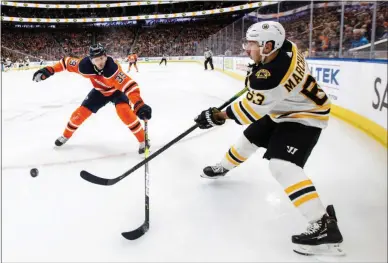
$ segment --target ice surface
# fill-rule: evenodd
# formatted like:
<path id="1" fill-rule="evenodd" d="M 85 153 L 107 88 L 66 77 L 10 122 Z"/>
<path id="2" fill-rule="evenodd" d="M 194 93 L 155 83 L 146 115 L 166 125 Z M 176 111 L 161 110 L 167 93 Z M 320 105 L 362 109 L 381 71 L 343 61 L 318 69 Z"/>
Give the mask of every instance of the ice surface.
<path id="1" fill-rule="evenodd" d="M 246 162 L 223 179 L 213 181 L 199 177 L 203 167 L 218 162 L 245 129 L 231 121 L 222 127 L 206 131 L 196 130 L 150 163 L 150 211 L 151 228 L 143 237 L 135 241 L 122 239 L 121 233 L 138 227 L 144 219 L 144 168 L 139 170 L 114 186 L 100 186 L 91 184 L 81 179 L 78 173 L 84 169 L 104 177 L 116 177 L 143 159 L 137 153 L 138 144 L 135 138 L 119 119 L 112 104 L 108 105 L 86 121 L 60 150 L 54 148 L 54 140 L 61 135 L 71 114 L 92 88 L 90 82 L 78 75 L 66 72 L 57 74 L 44 82 L 36 83 L 31 81 L 33 71 L 2 73 L 2 259 L 6 262 L 127 262 L 159 261 L 254 262 L 267 261 L 284 262 L 288 261 L 299 262 L 322 261 L 317 258 L 298 255 L 292 252 L 291 235 L 305 230 L 306 222 L 292 205 L 280 186 L 270 174 L 267 161 L 261 158 L 264 151 L 260 150 Z M 346 257 L 334 259 L 341 262 L 370 261 L 387 261 L 387 150 L 362 132 L 333 117 L 306 165 L 306 172 L 312 179 L 325 205 L 334 203 L 344 237 L 343 247 L 347 253 Z M 153 107 L 153 117 L 149 124 L 150 139 L 154 151 L 193 125 L 193 119 L 201 110 L 221 104 L 243 88 L 243 83 L 218 72 L 204 71 L 201 65 L 193 63 L 169 63 L 166 68 L 157 64 L 139 64 L 140 73 L 132 72 L 131 76 L 139 83 L 144 100 Z M 41 173 L 35 178 L 30 177 L 29 169 L 37 167 Z"/>

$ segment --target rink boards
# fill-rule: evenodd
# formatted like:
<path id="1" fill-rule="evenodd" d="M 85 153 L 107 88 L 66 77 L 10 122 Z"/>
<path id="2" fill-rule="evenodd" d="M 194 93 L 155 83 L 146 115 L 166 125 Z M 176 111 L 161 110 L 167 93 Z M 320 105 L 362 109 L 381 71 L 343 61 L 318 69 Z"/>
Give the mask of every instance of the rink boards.
<path id="1" fill-rule="evenodd" d="M 387 148 L 387 127 L 388 91 L 387 77 L 388 67 L 387 60 L 336 59 L 308 59 L 309 69 L 312 74 L 331 99 L 333 105 L 332 110 L 332 114 L 350 123 L 356 127 L 364 131 L 382 144 Z M 243 78 L 246 73 L 247 64 L 253 62 L 249 58 L 241 57 L 214 57 L 214 63 L 217 69 L 230 74 L 232 77 Z"/>

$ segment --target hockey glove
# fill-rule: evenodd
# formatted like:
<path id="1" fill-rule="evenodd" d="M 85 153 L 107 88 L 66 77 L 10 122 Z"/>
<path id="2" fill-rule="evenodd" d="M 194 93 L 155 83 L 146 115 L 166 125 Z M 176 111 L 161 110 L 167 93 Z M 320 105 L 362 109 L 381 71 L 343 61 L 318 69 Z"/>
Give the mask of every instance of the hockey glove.
<path id="1" fill-rule="evenodd" d="M 225 122 L 225 120 L 219 120 L 215 118 L 214 114 L 220 112 L 217 108 L 213 107 L 206 110 L 202 111 L 200 115 L 197 116 L 194 120 L 199 126 L 200 129 L 208 129 L 215 126 L 219 126 L 224 124 Z"/>
<path id="2" fill-rule="evenodd" d="M 34 73 L 33 77 L 33 81 L 38 82 L 44 80 L 48 78 L 54 74 L 54 69 L 52 67 L 48 66 L 49 67 L 45 67 L 41 69 L 40 69 Z"/>
<path id="3" fill-rule="evenodd" d="M 137 116 L 142 120 L 147 120 L 151 119 L 152 115 L 152 111 L 151 107 L 146 104 L 145 105 L 143 101 L 139 101 L 135 103 L 134 107 L 134 111 Z"/>

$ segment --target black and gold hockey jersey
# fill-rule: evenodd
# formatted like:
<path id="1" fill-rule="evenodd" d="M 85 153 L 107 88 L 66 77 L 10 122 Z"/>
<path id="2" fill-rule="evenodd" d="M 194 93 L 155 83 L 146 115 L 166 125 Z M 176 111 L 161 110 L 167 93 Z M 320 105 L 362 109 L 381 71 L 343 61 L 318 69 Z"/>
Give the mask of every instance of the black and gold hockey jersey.
<path id="1" fill-rule="evenodd" d="M 245 84 L 248 90 L 245 98 L 230 105 L 226 111 L 229 118 L 233 119 L 240 124 L 249 124 L 268 114 L 274 122 L 297 122 L 309 126 L 326 128 L 329 117 L 331 103 L 324 91 L 319 86 L 314 77 L 310 74 L 307 63 L 302 53 L 297 48 L 295 44 L 286 40 L 275 59 L 268 63 L 261 63 L 250 66 L 246 77 Z"/>

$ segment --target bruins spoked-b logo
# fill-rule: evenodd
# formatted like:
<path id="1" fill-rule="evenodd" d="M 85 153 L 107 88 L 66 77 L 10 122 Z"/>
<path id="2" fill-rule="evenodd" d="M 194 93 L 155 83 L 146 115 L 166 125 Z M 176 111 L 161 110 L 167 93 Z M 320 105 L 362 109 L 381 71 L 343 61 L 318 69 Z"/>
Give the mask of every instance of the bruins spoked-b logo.
<path id="1" fill-rule="evenodd" d="M 263 24 L 262 27 L 264 29 L 268 29 L 269 27 L 269 25 L 267 24 Z"/>
<path id="2" fill-rule="evenodd" d="M 261 69 L 255 74 L 258 79 L 267 79 L 271 76 L 270 72 L 266 69 Z"/>

